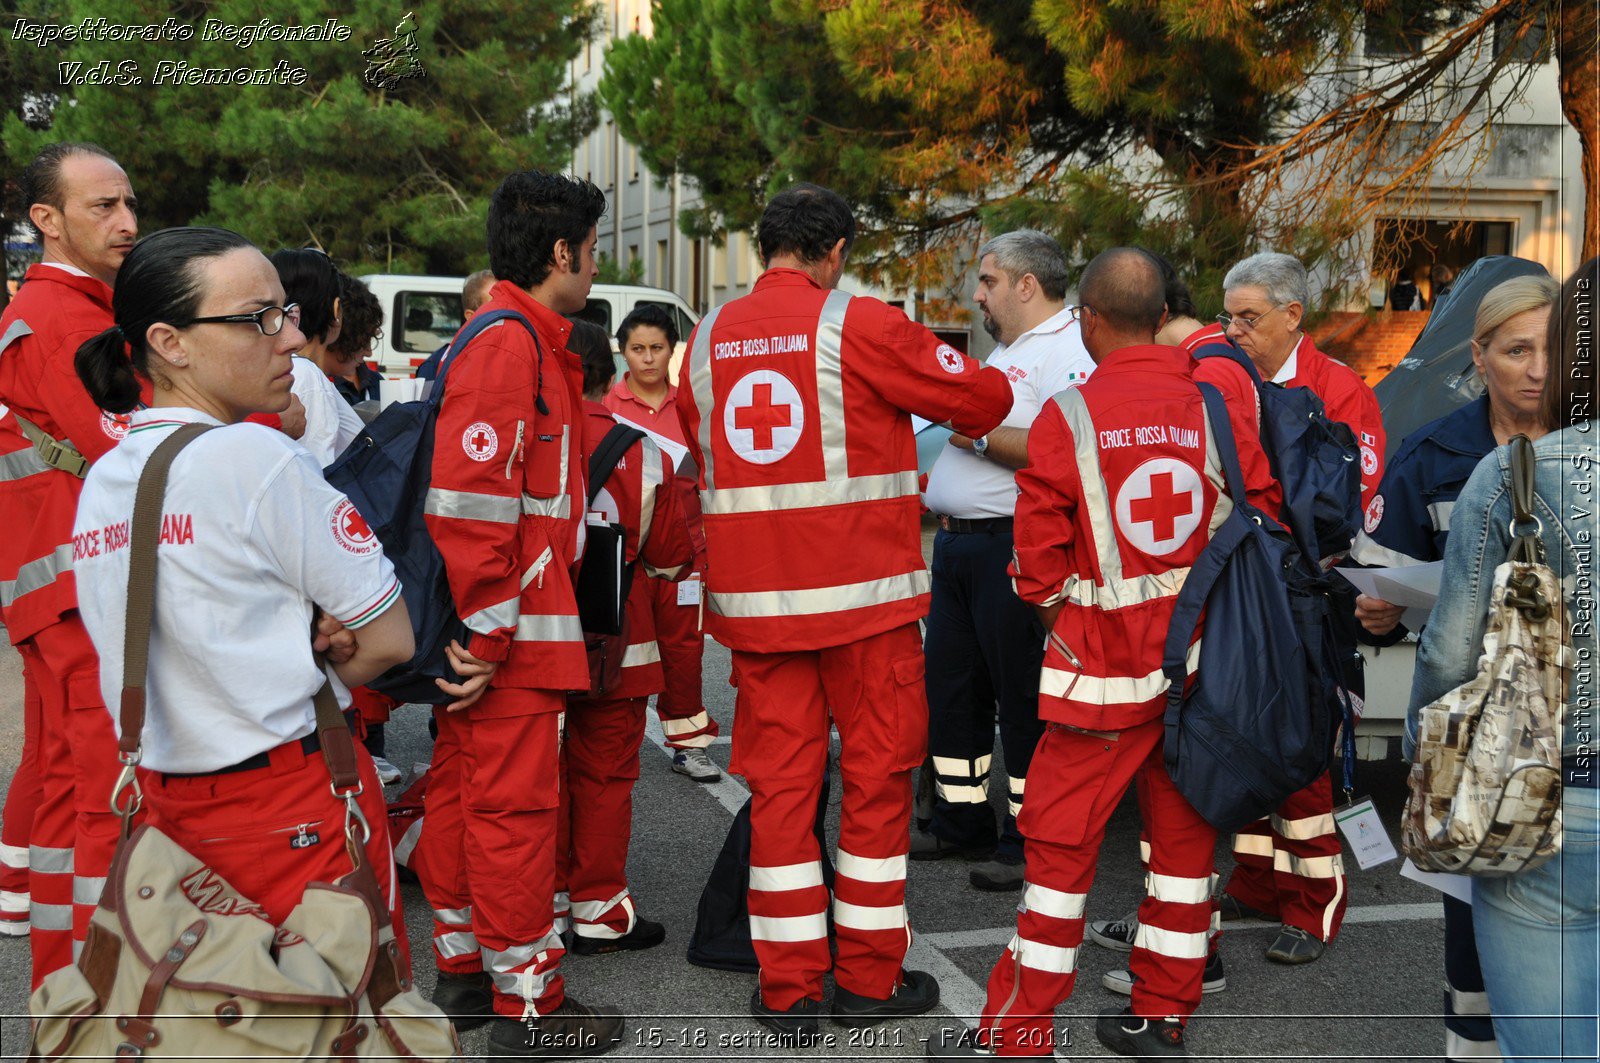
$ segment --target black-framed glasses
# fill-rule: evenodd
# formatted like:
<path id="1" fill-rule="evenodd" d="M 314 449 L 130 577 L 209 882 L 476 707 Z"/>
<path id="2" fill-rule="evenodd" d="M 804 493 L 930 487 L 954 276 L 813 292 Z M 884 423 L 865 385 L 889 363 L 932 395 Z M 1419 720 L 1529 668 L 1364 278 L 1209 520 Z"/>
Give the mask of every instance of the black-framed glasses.
<path id="1" fill-rule="evenodd" d="M 1279 304 L 1254 317 L 1234 315 L 1224 311 L 1216 315 L 1216 320 L 1225 330 L 1237 323 L 1242 332 L 1252 332 L 1258 324 L 1272 313 L 1285 308 L 1289 304 Z"/>
<path id="2" fill-rule="evenodd" d="M 1081 315 L 1088 314 L 1098 316 L 1098 311 L 1086 304 L 1080 304 L 1067 308 L 1072 320 L 1076 321 L 1080 319 Z"/>
<path id="3" fill-rule="evenodd" d="M 264 336 L 272 336 L 280 333 L 286 321 L 297 328 L 301 319 L 299 304 L 290 304 L 286 306 L 269 306 L 252 313 L 200 317 L 192 319 L 190 324 L 211 323 L 246 323 L 255 325 Z"/>

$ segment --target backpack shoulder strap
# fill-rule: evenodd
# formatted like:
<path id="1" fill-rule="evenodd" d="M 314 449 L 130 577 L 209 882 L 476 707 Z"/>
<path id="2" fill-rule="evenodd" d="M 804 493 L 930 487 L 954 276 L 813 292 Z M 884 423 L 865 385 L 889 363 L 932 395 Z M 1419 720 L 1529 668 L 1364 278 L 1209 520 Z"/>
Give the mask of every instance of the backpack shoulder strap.
<path id="1" fill-rule="evenodd" d="M 1236 444 L 1224 399 L 1214 386 L 1200 382 L 1197 386 L 1201 393 L 1231 499 L 1236 505 L 1246 502 L 1245 485 Z"/>
<path id="2" fill-rule="evenodd" d="M 1261 388 L 1264 382 L 1257 368 L 1247 355 L 1232 343 L 1226 342 L 1208 342 L 1195 350 L 1193 356 L 1198 360 L 1210 357 L 1224 357 L 1241 366 L 1248 375 L 1257 389 Z"/>
<path id="3" fill-rule="evenodd" d="M 611 428 L 603 438 L 590 459 L 588 470 L 587 503 L 591 505 L 617 465 L 629 449 L 637 442 L 646 437 L 646 433 L 638 428 L 618 423 Z"/>
<path id="4" fill-rule="evenodd" d="M 543 346 L 533 325 L 526 317 L 516 311 L 502 308 L 473 315 L 460 331 L 441 360 L 429 398 L 430 403 L 436 406 L 441 402 L 448 370 L 456 358 L 470 342 L 488 328 L 503 321 L 512 320 L 522 325 L 533 339 L 536 350 L 536 370 L 535 403 L 540 414 L 549 414 L 549 409 L 542 396 Z"/>

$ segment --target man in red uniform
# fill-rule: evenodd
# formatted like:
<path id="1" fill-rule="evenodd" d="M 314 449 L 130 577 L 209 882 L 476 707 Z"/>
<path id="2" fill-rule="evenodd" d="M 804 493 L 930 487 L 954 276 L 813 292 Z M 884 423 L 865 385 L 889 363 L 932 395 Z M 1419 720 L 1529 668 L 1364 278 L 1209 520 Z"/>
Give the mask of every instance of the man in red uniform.
<path id="1" fill-rule="evenodd" d="M 558 839 L 558 914 L 569 905 L 573 932 L 572 951 L 584 955 L 651 948 L 666 939 L 663 924 L 638 916 L 625 873 L 632 823 L 632 789 L 637 780 L 648 698 L 663 689 L 663 668 L 654 621 L 652 583 L 671 585 L 688 571 L 693 554 L 670 461 L 648 436 L 632 444 L 601 487 L 588 511 L 604 522 L 624 527 L 627 563 L 635 566 L 626 605 L 620 678 L 606 691 L 571 699 L 562 751 L 561 835 Z M 586 465 L 618 422 L 601 402 L 614 378 L 614 364 L 608 336 L 599 326 L 579 320 L 570 343 L 581 353 L 585 386 L 583 445 Z M 593 332 L 587 343 L 579 342 L 579 329 Z"/>
<path id="2" fill-rule="evenodd" d="M 1098 368 L 1086 383 L 1047 402 L 1029 436 L 1029 465 L 1019 472 L 1013 577 L 1018 596 L 1035 605 L 1050 634 L 1040 681 L 1040 716 L 1049 723 L 1035 754 L 1019 826 L 1025 838 L 1027 875 L 1016 934 L 991 975 L 979 1030 L 946 1030 L 929 1041 L 930 1058 L 1053 1054 L 1055 1008 L 1072 993 L 1084 930 L 1084 907 L 1107 822 L 1130 784 L 1137 782 L 1150 844 L 1150 893 L 1143 903 L 1131 963 L 1136 977 L 1131 1009 L 1101 1015 L 1096 1036 L 1119 1055 L 1184 1055 L 1183 1024 L 1199 1003 L 1210 916 L 1215 832 L 1177 791 L 1163 765 L 1163 718 L 1167 684 L 1161 663 L 1172 609 L 1187 572 L 1232 508 L 1211 428 L 1194 378 L 1195 362 L 1178 348 L 1153 344 L 1165 310 L 1161 274 L 1150 257 L 1136 248 L 1117 248 L 1095 257 L 1079 284 L 1081 337 Z M 1239 450 L 1259 449 L 1238 412 L 1229 412 Z M 1271 483 L 1258 473 L 1245 479 L 1252 503 L 1261 504 Z"/>
<path id="3" fill-rule="evenodd" d="M 860 1025 L 927 1011 L 938 1002 L 938 985 L 928 974 L 901 969 L 910 936 L 904 905 L 912 772 L 926 754 L 927 716 L 918 620 L 928 611 L 930 584 L 921 553 L 913 412 L 976 438 L 998 426 L 1012 397 L 1004 373 L 981 367 L 881 301 L 836 290 L 856 225 L 846 202 L 830 190 L 802 183 L 772 198 L 757 228 L 765 270 L 750 295 L 712 310 L 692 336 L 678 402 L 699 469 L 707 544 L 708 629 L 732 654 L 741 696 L 733 737 L 732 770 L 746 776 L 752 792 L 749 909 L 752 940 L 761 968 L 752 1014 L 785 1037 L 805 1037 L 816 1030 L 825 973 L 835 967 L 834 1016 Z M 843 801 L 833 904 L 838 956 L 830 960 L 826 889 L 812 826 L 828 755 L 830 717 L 840 734 Z"/>
<path id="4" fill-rule="evenodd" d="M 1340 841 L 1335 827 L 1331 778 L 1326 772 L 1308 787 L 1289 798 L 1274 815 L 1238 833 L 1233 844 L 1237 865 L 1221 900 L 1223 921 L 1257 916 L 1282 922 L 1282 930 L 1265 955 L 1275 962 L 1297 964 L 1317 960 L 1339 931 L 1347 900 Z M 1370 502 L 1382 477 L 1385 432 L 1374 392 L 1352 369 L 1320 352 L 1301 328 L 1310 293 L 1302 263 L 1288 255 L 1267 252 L 1254 255 L 1233 266 L 1223 280 L 1226 334 L 1251 358 L 1263 379 L 1291 387 L 1308 387 L 1322 400 L 1329 418 L 1347 424 L 1359 442 L 1363 509 Z"/>
<path id="5" fill-rule="evenodd" d="M 39 697 L 36 769 L 42 793 L 28 841 L 33 983 L 73 960 L 104 883 L 119 827 L 108 800 L 119 769 L 113 727 L 99 691 L 97 656 L 78 616 L 72 565 L 72 525 L 85 471 L 126 434 L 126 421 L 106 414 L 91 401 L 76 373 L 73 360 L 81 343 L 112 326 L 111 285 L 137 234 L 136 201 L 124 170 L 100 147 L 63 142 L 44 149 L 27 168 L 21 181 L 30 221 L 43 244 L 43 261 L 28 270 L 22 287 L 0 319 L 0 514 L 8 531 L 0 537 L 0 612 Z"/>
<path id="6" fill-rule="evenodd" d="M 701 624 L 701 592 L 705 567 L 705 537 L 693 469 L 676 477 L 695 550 L 693 575 L 681 584 L 653 578 L 644 580 L 650 593 L 665 686 L 655 703 L 668 749 L 673 750 L 672 769 L 699 783 L 716 782 L 722 773 L 705 752 L 720 730 L 703 703 L 703 670 L 704 636 Z M 618 326 L 617 339 L 630 370 L 606 395 L 603 403 L 618 419 L 656 433 L 679 445 L 687 445 L 677 407 L 678 389 L 670 384 L 668 367 L 679 338 L 672 316 L 658 304 L 642 303 Z"/>
<path id="7" fill-rule="evenodd" d="M 590 183 L 527 170 L 509 175 L 490 198 L 487 231 L 488 257 L 497 280 L 480 314 L 509 308 L 529 320 L 533 333 L 511 320 L 492 325 L 454 357 L 438 419 L 426 519 L 447 571 L 457 610 L 472 634 L 452 655 L 462 683 L 441 685 L 459 700 L 435 710 L 439 729 L 419 848 L 426 892 L 435 916 L 435 953 L 441 976 L 434 1000 L 462 1026 L 495 1020 L 488 1039 L 490 1056 L 583 1055 L 608 1051 L 622 1037 L 622 1019 L 613 1009 L 590 1009 L 565 996 L 559 965 L 565 949 L 553 923 L 559 767 L 559 727 L 569 691 L 588 688 L 588 667 L 571 577 L 582 548 L 584 488 L 581 412 L 581 367 L 564 345 L 571 326 L 563 315 L 582 309 L 596 273 L 593 251 L 605 197 Z"/>

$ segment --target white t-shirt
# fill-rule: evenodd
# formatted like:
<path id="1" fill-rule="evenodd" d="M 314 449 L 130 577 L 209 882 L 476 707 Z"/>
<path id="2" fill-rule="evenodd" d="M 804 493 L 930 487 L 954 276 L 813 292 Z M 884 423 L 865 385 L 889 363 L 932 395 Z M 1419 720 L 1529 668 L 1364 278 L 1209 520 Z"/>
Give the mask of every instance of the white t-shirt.
<path id="1" fill-rule="evenodd" d="M 1002 426 L 1028 429 L 1046 401 L 1067 388 L 1083 384 L 1096 366 L 1082 343 L 1079 325 L 1065 308 L 1011 342 L 994 350 L 985 364 L 1004 370 L 1011 383 L 1014 402 Z M 1005 464 L 953 446 L 945 446 L 930 473 L 924 503 L 935 513 L 967 519 L 1012 518 L 1016 502 L 1015 471 Z"/>
<path id="2" fill-rule="evenodd" d="M 310 454 L 276 430 L 248 423 L 214 429 L 193 442 L 178 456 L 171 470 L 163 508 L 142 742 L 144 767 L 165 772 L 213 771 L 308 734 L 314 729 L 313 696 L 324 681 L 310 647 L 313 602 L 352 629 L 376 619 L 400 597 L 399 583 L 376 538 L 344 495 L 328 485 Z M 156 408 L 134 412 L 126 439 L 94 465 L 84 483 L 74 528 L 74 562 L 81 615 L 100 658 L 101 691 L 119 728 L 131 519 L 138 479 L 152 450 L 181 424 L 218 422 L 194 409 Z M 342 708 L 349 693 L 335 680 Z"/>
<path id="3" fill-rule="evenodd" d="M 292 394 L 299 398 L 305 409 L 306 429 L 298 442 L 310 452 L 322 469 L 330 465 L 363 430 L 363 422 L 317 364 L 308 359 L 297 356 L 292 359 Z"/>

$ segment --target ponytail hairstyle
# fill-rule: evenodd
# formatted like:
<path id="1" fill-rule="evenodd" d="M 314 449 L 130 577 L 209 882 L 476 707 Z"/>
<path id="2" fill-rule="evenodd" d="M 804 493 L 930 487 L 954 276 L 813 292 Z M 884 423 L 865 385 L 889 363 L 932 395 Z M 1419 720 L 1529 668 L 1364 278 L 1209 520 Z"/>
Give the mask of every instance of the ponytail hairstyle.
<path id="1" fill-rule="evenodd" d="M 245 237 L 226 229 L 206 227 L 179 227 L 161 230 L 139 241 L 126 257 L 117 274 L 113 295 L 114 326 L 82 344 L 75 355 L 75 370 L 97 406 L 114 413 L 129 413 L 138 406 L 141 395 L 139 376 L 152 377 L 147 339 L 148 329 L 159 322 L 183 329 L 193 323 L 205 290 L 204 260 L 220 257 L 236 249 L 254 247 Z"/>
<path id="2" fill-rule="evenodd" d="M 605 329 L 590 321 L 574 318 L 566 346 L 569 352 L 579 355 L 583 370 L 585 396 L 603 395 L 604 391 L 610 387 L 615 375 L 615 363 L 610 338 Z"/>
<path id="3" fill-rule="evenodd" d="M 341 274 L 329 256 L 319 248 L 301 248 L 275 251 L 270 257 L 285 290 L 287 303 L 299 305 L 301 314 L 299 329 L 309 340 L 324 342 L 334 323 L 334 304 L 342 295 Z"/>

